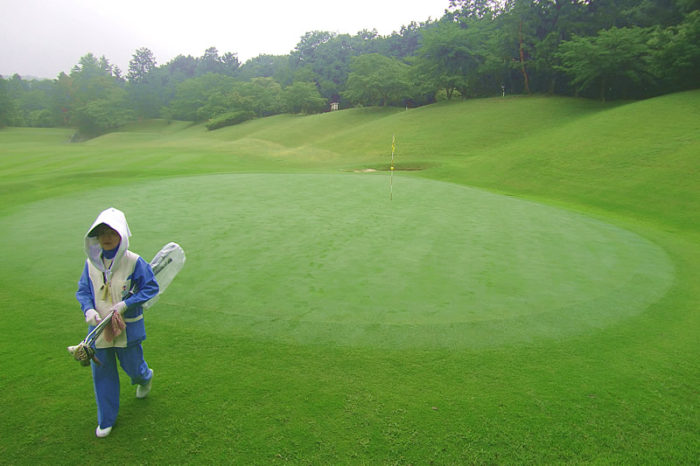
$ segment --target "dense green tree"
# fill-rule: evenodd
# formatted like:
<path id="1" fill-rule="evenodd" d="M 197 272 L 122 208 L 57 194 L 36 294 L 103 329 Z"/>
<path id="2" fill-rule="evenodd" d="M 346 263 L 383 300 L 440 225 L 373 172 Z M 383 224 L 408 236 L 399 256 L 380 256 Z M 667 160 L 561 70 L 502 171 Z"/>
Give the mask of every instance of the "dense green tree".
<path id="1" fill-rule="evenodd" d="M 51 104 L 53 91 L 55 84 L 49 80 L 32 80 L 28 82 L 28 88 L 22 92 L 15 102 L 25 124 L 32 127 L 49 127 L 56 126 L 61 123 L 58 115 L 54 112 Z"/>
<path id="2" fill-rule="evenodd" d="M 560 45 L 558 54 L 562 62 L 560 69 L 569 75 L 577 92 L 584 93 L 590 90 L 595 90 L 601 100 L 605 100 L 612 94 L 617 97 L 633 97 L 653 82 L 651 54 L 646 42 L 649 36 L 649 30 L 641 28 L 613 28 L 599 32 L 595 37 L 580 37 L 576 36 Z"/>
<path id="3" fill-rule="evenodd" d="M 219 56 L 219 50 L 215 47 L 211 47 L 206 49 L 203 55 L 196 60 L 196 74 L 200 76 L 211 73 L 227 75 L 233 77 L 241 66 L 236 53 L 226 52 L 223 56 Z"/>
<path id="4" fill-rule="evenodd" d="M 8 92 L 8 86 L 7 81 L 0 76 L 0 128 L 3 127 L 13 125 L 15 118 L 15 105 Z"/>
<path id="5" fill-rule="evenodd" d="M 108 62 L 104 57 L 97 59 L 93 54 L 89 53 L 80 59 L 79 63 L 73 67 L 70 75 L 72 79 L 72 96 L 74 105 L 82 105 L 92 100 L 105 97 L 116 84 L 118 83 L 112 75 L 112 69 Z"/>
<path id="6" fill-rule="evenodd" d="M 66 83 L 70 97 L 70 102 L 68 110 L 70 124 L 77 127 L 79 138 L 93 137 L 121 126 L 134 116 L 128 104 L 127 94 L 123 87 L 123 82 L 113 75 L 114 70 L 105 57 L 98 59 L 93 54 L 87 54 L 81 58 L 79 62 L 71 71 L 70 80 Z"/>
<path id="7" fill-rule="evenodd" d="M 290 59 L 294 67 L 302 67 L 307 64 L 314 64 L 317 60 L 317 51 L 320 46 L 326 43 L 336 36 L 335 34 L 327 31 L 309 31 L 300 40 L 293 51 L 290 55 Z"/>
<path id="8" fill-rule="evenodd" d="M 240 66 L 240 62 L 236 53 L 227 52 L 221 57 L 222 67 L 222 73 L 229 76 L 234 76 L 238 70 Z"/>
<path id="9" fill-rule="evenodd" d="M 21 108 L 21 101 L 23 96 L 29 89 L 29 82 L 22 79 L 20 75 L 14 74 L 11 78 L 4 82 L 4 87 L 9 103 L 7 107 L 7 112 L 5 116 L 8 125 L 13 126 L 27 126 L 24 114 Z"/>
<path id="10" fill-rule="evenodd" d="M 300 113 L 309 114 L 321 112 L 327 108 L 327 101 L 320 94 L 315 84 L 311 82 L 301 82 L 297 81 L 283 90 L 283 99 L 285 110 L 291 113 Z"/>
<path id="11" fill-rule="evenodd" d="M 292 77 L 292 73 L 288 56 L 262 54 L 246 61 L 239 69 L 236 76 L 239 80 L 246 81 L 259 77 L 269 77 L 274 79 L 281 84 L 286 84 L 291 83 Z"/>
<path id="12" fill-rule="evenodd" d="M 700 82 L 700 10 L 689 13 L 683 22 L 678 25 L 663 29 L 659 28 L 655 29 L 650 40 L 650 46 L 654 55 L 654 74 L 659 77 L 661 87 L 659 92 L 669 92 L 697 88 Z"/>
<path id="13" fill-rule="evenodd" d="M 72 103 L 72 88 L 73 78 L 62 72 L 55 81 L 52 91 L 51 103 L 51 107 L 54 114 L 57 117 L 59 126 L 69 126 L 70 122 L 70 110 Z"/>
<path id="14" fill-rule="evenodd" d="M 602 29 L 633 27 L 649 27 L 654 26 L 667 27 L 680 23 L 683 18 L 683 3 L 676 0 L 598 0 L 587 3 L 586 7 L 591 13 L 590 18 L 596 31 Z"/>
<path id="15" fill-rule="evenodd" d="M 149 80 L 149 84 L 156 87 L 161 105 L 160 113 L 166 118 L 170 118 L 169 107 L 170 104 L 177 94 L 177 88 L 179 84 L 189 79 L 196 77 L 197 59 L 189 55 L 178 55 L 170 61 L 152 71 Z"/>
<path id="16" fill-rule="evenodd" d="M 420 23 L 412 22 L 407 25 L 402 26 L 399 32 L 394 32 L 388 37 L 375 39 L 381 43 L 378 47 L 380 52 L 384 55 L 399 58 L 404 58 L 416 55 L 421 45 L 421 32 L 430 26 L 430 23 Z"/>
<path id="17" fill-rule="evenodd" d="M 197 61 L 196 73 L 200 76 L 212 73 L 219 74 L 223 74 L 223 62 L 216 47 L 211 47 L 206 49 L 203 55 Z"/>
<path id="18" fill-rule="evenodd" d="M 440 22 L 437 26 L 424 32 L 423 37 L 423 45 L 419 52 L 419 60 L 418 64 L 422 69 L 424 74 L 431 82 L 436 90 L 440 89 L 444 90 L 450 99 L 456 90 L 464 97 L 478 93 L 479 86 L 478 68 L 486 59 L 486 53 L 482 31 L 477 22 L 473 21 L 467 24 L 446 20 Z"/>
<path id="19" fill-rule="evenodd" d="M 293 71 L 292 78 L 292 82 L 310 82 L 317 83 L 317 77 L 313 71 L 310 65 L 305 65 L 307 66 L 297 68 Z"/>
<path id="20" fill-rule="evenodd" d="M 224 75 L 211 73 L 206 75 L 184 81 L 178 85 L 176 95 L 165 112 L 168 117 L 182 120 L 195 121 L 204 121 L 228 113 L 240 111 L 245 111 L 258 116 L 267 116 L 283 112 L 284 108 L 282 104 L 282 88 L 274 79 L 267 77 L 254 78 L 247 82 L 241 82 Z"/>
<path id="21" fill-rule="evenodd" d="M 304 69 L 311 70 L 315 76 L 315 82 L 322 96 L 330 100 L 339 100 L 350 70 L 350 59 L 358 54 L 353 47 L 365 47 L 364 39 L 355 40 L 348 34 L 339 35 L 323 31 L 314 31 L 304 35 L 290 56 L 290 61 L 293 71 Z"/>
<path id="22" fill-rule="evenodd" d="M 510 62 L 509 70 L 504 73 L 504 84 L 510 92 L 546 92 L 551 93 L 567 91 L 565 75 L 556 67 L 559 63 L 556 52 L 561 42 L 569 39 L 575 34 L 585 36 L 596 30 L 589 7 L 592 2 L 582 2 L 575 0 L 557 0 L 553 1 L 533 0 L 514 0 L 505 4 L 503 9 L 495 21 L 497 26 L 492 33 L 498 42 L 497 48 L 499 57 Z"/>
<path id="23" fill-rule="evenodd" d="M 397 59 L 375 53 L 353 57 L 351 64 L 351 70 L 343 96 L 353 104 L 367 105 L 403 105 L 410 97 L 409 66 L 401 62 Z"/>
<path id="24" fill-rule="evenodd" d="M 147 81 L 130 85 L 126 88 L 130 105 L 138 118 L 156 118 L 160 116 L 162 107 L 166 106 L 168 101 L 168 95 L 170 95 L 170 90 L 163 84 L 162 73 L 158 72 L 152 72 L 149 79 Z"/>
<path id="25" fill-rule="evenodd" d="M 282 104 L 282 89 L 279 83 L 272 78 L 268 77 L 254 78 L 244 86 L 244 93 L 251 105 L 245 110 L 250 110 L 257 116 L 261 117 L 284 113 L 284 108 Z"/>
<path id="26" fill-rule="evenodd" d="M 219 89 L 211 92 L 202 101 L 200 106 L 196 108 L 194 121 L 206 121 L 224 114 L 228 113 L 232 110 L 240 106 L 240 99 L 235 99 L 235 94 L 231 92 L 233 90 Z"/>
<path id="27" fill-rule="evenodd" d="M 142 118 L 153 118 L 159 116 L 161 107 L 164 105 L 164 93 L 162 75 L 157 68 L 157 64 L 154 54 L 146 47 L 136 50 L 129 64 L 129 71 L 127 76 L 129 83 L 127 90 L 131 108 L 134 110 L 136 116 Z"/>
<path id="28" fill-rule="evenodd" d="M 459 20 L 471 20 L 492 19 L 500 14 L 504 6 L 507 2 L 496 0 L 450 0 L 448 12 L 447 16 Z"/>
<path id="29" fill-rule="evenodd" d="M 129 63 L 129 68 L 127 76 L 128 81 L 132 84 L 141 84 L 147 82 L 149 75 L 156 67 L 157 63 L 155 57 L 150 49 L 144 47 L 136 50 Z"/>
<path id="30" fill-rule="evenodd" d="M 214 104 L 217 98 L 220 100 L 235 86 L 235 79 L 221 74 L 210 73 L 199 77 L 186 80 L 178 84 L 175 96 L 171 102 L 166 115 L 175 119 L 189 121 L 202 121 L 212 117 L 218 111 L 200 111 L 200 108 Z M 222 111 L 227 110 L 223 107 Z"/>
<path id="31" fill-rule="evenodd" d="M 196 76 L 197 64 L 197 59 L 191 56 L 178 55 L 165 65 L 163 68 L 169 78 L 169 82 L 178 83 Z"/>
<path id="32" fill-rule="evenodd" d="M 127 99 L 125 90 L 118 87 L 113 87 L 100 98 L 91 100 L 76 108 L 73 113 L 72 122 L 77 127 L 78 131 L 76 139 L 82 139 L 96 136 L 118 128 L 133 119 L 134 116 L 132 110 L 126 105 Z"/>
<path id="33" fill-rule="evenodd" d="M 14 74 L 8 81 L 8 91 L 16 97 L 29 90 L 30 88 L 30 83 L 28 80 L 24 80 L 19 74 Z"/>

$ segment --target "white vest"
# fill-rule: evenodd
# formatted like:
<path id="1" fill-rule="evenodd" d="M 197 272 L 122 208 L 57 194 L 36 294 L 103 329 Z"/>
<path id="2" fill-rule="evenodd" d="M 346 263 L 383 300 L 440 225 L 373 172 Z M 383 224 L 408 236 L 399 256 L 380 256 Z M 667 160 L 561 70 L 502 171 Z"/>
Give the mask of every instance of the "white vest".
<path id="1" fill-rule="evenodd" d="M 122 301 L 131 288 L 131 280 L 127 280 L 134 272 L 135 266 L 139 257 L 137 254 L 127 250 L 122 257 L 117 256 L 117 263 L 110 268 L 104 273 L 97 269 L 90 260 L 87 261 L 90 279 L 94 290 L 94 299 L 95 307 L 101 318 L 108 316 L 111 308 L 116 304 Z M 112 342 L 107 342 L 102 334 L 96 341 L 96 348 L 122 347 L 126 347 L 127 339 L 126 331 L 122 331 Z"/>

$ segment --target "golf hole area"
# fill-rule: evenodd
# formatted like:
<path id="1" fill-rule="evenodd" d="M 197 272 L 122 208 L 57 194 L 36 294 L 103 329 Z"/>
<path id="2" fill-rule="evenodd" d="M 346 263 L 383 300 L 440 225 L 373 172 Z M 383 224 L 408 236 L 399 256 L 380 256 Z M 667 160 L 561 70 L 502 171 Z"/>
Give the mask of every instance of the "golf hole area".
<path id="1" fill-rule="evenodd" d="M 54 236 L 51 242 L 36 242 L 23 254 L 9 255 L 7 267 L 16 267 L 16 279 L 31 281 L 47 273 L 45 257 L 55 257 L 54 271 L 63 280 L 52 293 L 73 293 L 84 259 L 82 236 L 100 211 L 111 206 L 124 210 L 132 230 L 131 249 L 149 260 L 167 241 L 179 242 L 187 253 L 187 264 L 158 304 L 145 316 L 151 326 L 159 321 L 210 332 L 213 338 L 242 337 L 298 343 L 397 348 L 477 348 L 563 338 L 600 329 L 645 311 L 665 294 L 673 280 L 673 267 L 663 249 L 636 234 L 590 217 L 533 202 L 415 176 L 394 176 L 391 201 L 388 174 L 244 174 L 180 177 L 111 188 L 37 202 L 0 220 L 3 249 L 24 248 L 27 239 L 51 228 Z"/>

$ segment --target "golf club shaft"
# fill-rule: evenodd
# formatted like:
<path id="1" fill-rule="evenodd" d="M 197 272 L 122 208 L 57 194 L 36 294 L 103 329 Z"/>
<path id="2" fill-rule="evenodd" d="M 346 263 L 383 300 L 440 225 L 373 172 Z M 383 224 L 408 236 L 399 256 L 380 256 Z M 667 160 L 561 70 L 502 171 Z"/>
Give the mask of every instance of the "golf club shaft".
<path id="1" fill-rule="evenodd" d="M 88 346 L 92 345 L 96 340 L 103 332 L 106 327 L 111 324 L 112 317 L 112 313 L 111 313 L 106 317 L 87 335 L 83 341 Z"/>

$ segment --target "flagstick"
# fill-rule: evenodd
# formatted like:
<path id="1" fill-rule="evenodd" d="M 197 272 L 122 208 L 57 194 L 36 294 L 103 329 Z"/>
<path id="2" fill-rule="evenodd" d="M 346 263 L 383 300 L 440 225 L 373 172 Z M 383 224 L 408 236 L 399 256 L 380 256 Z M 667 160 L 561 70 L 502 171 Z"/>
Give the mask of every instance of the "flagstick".
<path id="1" fill-rule="evenodd" d="M 390 176 L 390 200 L 393 200 L 393 181 L 394 163 L 395 141 L 395 135 L 393 135 L 392 138 L 392 151 L 391 155 Z"/>

